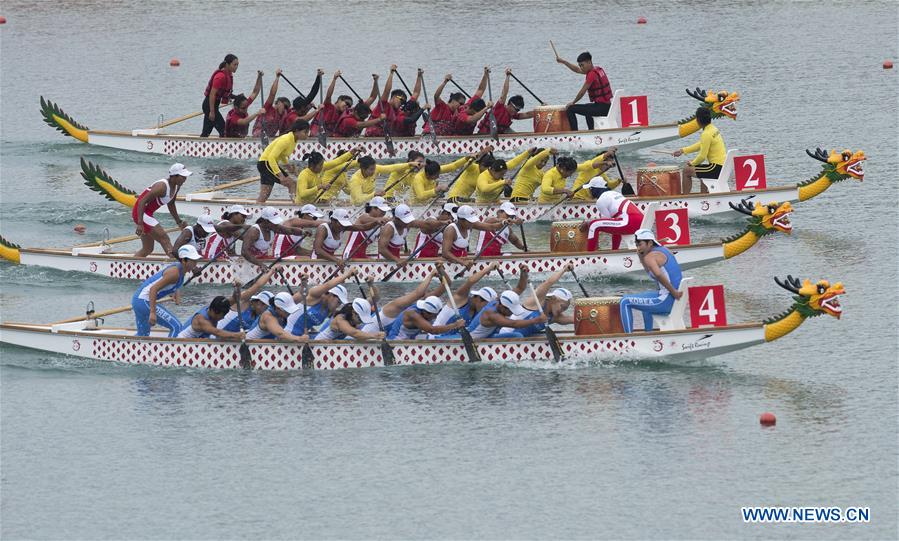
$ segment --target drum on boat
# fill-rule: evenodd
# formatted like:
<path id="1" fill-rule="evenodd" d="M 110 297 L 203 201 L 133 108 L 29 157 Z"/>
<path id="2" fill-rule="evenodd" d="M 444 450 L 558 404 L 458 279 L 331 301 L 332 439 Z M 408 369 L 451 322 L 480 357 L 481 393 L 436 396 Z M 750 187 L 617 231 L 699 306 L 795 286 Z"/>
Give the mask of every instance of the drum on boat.
<path id="1" fill-rule="evenodd" d="M 581 230 L 582 221 L 560 221 L 551 223 L 550 236 L 550 252 L 560 252 L 564 253 L 573 252 L 582 252 L 586 251 L 587 241 L 587 232 Z"/>
<path id="2" fill-rule="evenodd" d="M 637 195 L 641 197 L 664 196 L 680 195 L 682 190 L 681 187 L 681 169 L 677 166 L 658 166 L 650 168 L 648 167 L 637 168 Z"/>
<path id="3" fill-rule="evenodd" d="M 568 119 L 565 105 L 546 105 L 534 107 L 535 116 L 533 122 L 535 133 L 554 133 L 572 131 Z"/>
<path id="4" fill-rule="evenodd" d="M 620 316 L 620 303 L 621 297 L 595 297 L 591 298 L 574 299 L 574 331 L 575 335 L 615 334 L 624 332 Z"/>

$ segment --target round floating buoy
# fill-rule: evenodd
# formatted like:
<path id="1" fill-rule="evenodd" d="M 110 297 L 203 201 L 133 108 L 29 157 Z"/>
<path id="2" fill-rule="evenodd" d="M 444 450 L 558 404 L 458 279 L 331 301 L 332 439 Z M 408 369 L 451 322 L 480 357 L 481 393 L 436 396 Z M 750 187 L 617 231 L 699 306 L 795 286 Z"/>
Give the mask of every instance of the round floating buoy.
<path id="1" fill-rule="evenodd" d="M 647 23 L 647 19 L 644 17 L 639 17 L 637 20 L 637 24 L 645 24 Z"/>
<path id="2" fill-rule="evenodd" d="M 74 231 L 78 234 L 84 234 L 86 231 L 86 226 L 82 224 L 78 224 L 74 227 Z"/>
<path id="3" fill-rule="evenodd" d="M 883 63 L 883 69 L 892 69 L 893 67 L 893 62 L 889 60 L 885 60 Z"/>
<path id="4" fill-rule="evenodd" d="M 7 21 L 5 17 L 0 16 L 0 24 L 6 24 Z"/>
<path id="5" fill-rule="evenodd" d="M 647 169 L 648 168 L 652 168 L 657 167 L 657 164 L 654 162 L 650 162 L 646 164 Z"/>
<path id="6" fill-rule="evenodd" d="M 169 64 L 173 67 L 177 67 L 180 66 L 180 60 L 176 59 L 178 58 L 174 58 L 172 59 L 171 59 Z"/>
<path id="7" fill-rule="evenodd" d="M 776 424 L 776 418 L 774 414 L 769 412 L 765 412 L 760 415 L 759 421 L 761 425 L 766 426 L 772 426 Z"/>

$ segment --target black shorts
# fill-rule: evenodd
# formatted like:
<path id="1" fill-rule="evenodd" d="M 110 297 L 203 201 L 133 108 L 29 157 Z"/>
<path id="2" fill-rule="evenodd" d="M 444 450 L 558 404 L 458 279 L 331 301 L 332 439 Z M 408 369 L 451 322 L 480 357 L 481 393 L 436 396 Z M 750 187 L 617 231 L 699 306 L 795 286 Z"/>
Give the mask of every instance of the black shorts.
<path id="1" fill-rule="evenodd" d="M 718 179 L 722 170 L 722 165 L 707 163 L 694 166 L 695 171 L 694 175 L 699 178 L 712 179 Z"/>
<path id="2" fill-rule="evenodd" d="M 266 185 L 273 186 L 276 184 L 280 184 L 281 180 L 270 169 L 266 161 L 257 161 L 257 168 L 260 174 L 260 181 L 262 185 Z"/>
<path id="3" fill-rule="evenodd" d="M 470 203 L 474 201 L 474 199 L 470 197 L 464 197 L 458 196 L 456 197 L 450 197 L 445 201 L 452 203 L 459 204 L 463 204 Z"/>

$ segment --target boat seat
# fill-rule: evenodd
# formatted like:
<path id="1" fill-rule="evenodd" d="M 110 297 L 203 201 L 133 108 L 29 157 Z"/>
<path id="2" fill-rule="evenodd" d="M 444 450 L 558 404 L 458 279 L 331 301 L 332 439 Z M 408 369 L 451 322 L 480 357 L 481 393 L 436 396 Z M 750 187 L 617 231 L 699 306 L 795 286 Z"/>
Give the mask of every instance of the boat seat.
<path id="1" fill-rule="evenodd" d="M 679 300 L 675 300 L 670 313 L 666 316 L 654 316 L 654 321 L 658 324 L 661 331 L 682 330 L 686 328 L 684 320 L 684 313 L 687 303 L 688 298 L 686 294 L 686 282 L 693 279 L 691 277 L 683 277 L 678 290 L 684 294 Z"/>
<path id="2" fill-rule="evenodd" d="M 711 194 L 730 192 L 729 180 L 734 171 L 734 158 L 738 151 L 734 148 L 727 151 L 725 162 L 717 179 L 702 179 L 703 183 Z"/>
<path id="3" fill-rule="evenodd" d="M 658 209 L 659 205 L 658 203 L 649 203 L 643 212 L 644 216 L 640 229 L 648 229 L 652 230 L 654 228 L 655 218 L 655 214 Z M 636 243 L 632 235 L 627 235 L 624 239 L 626 248 L 632 250 L 636 249 Z"/>

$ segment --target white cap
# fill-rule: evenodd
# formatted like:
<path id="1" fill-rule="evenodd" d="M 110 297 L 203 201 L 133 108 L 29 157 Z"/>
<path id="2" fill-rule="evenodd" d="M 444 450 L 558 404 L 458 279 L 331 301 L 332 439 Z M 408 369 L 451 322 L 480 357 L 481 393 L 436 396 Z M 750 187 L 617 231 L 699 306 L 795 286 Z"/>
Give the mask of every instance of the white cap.
<path id="1" fill-rule="evenodd" d="M 406 224 L 412 222 L 415 218 L 414 214 L 409 206 L 405 204 L 400 204 L 394 209 L 393 213 L 394 217 Z"/>
<path id="2" fill-rule="evenodd" d="M 443 204 L 442 210 L 448 213 L 455 219 L 456 217 L 456 213 L 458 209 L 457 205 L 451 202 L 448 202 Z"/>
<path id="3" fill-rule="evenodd" d="M 177 254 L 179 259 L 183 259 L 185 258 L 193 260 L 198 260 L 202 258 L 194 246 L 188 244 L 180 247 Z"/>
<path id="4" fill-rule="evenodd" d="M 358 298 L 353 301 L 352 306 L 354 311 L 360 318 L 363 325 L 371 323 L 375 321 L 375 318 L 372 313 L 371 305 L 368 300 L 362 298 Z"/>
<path id="5" fill-rule="evenodd" d="M 347 291 L 345 285 L 339 284 L 327 290 L 328 292 L 334 295 L 339 299 L 342 304 L 346 304 L 348 301 L 348 296 Z"/>
<path id="6" fill-rule="evenodd" d="M 457 213 L 458 219 L 465 220 L 471 222 L 476 222 L 479 220 L 477 215 L 475 211 L 472 207 L 467 205 L 462 205 L 464 206 L 459 207 Z"/>
<path id="7" fill-rule="evenodd" d="M 268 306 L 271 302 L 271 301 L 274 296 L 275 295 L 268 291 L 261 291 L 256 294 L 250 297 L 250 300 L 258 300 L 262 302 Z"/>
<path id="8" fill-rule="evenodd" d="M 368 205 L 373 208 L 377 208 L 385 212 L 390 212 L 391 208 L 383 197 L 379 196 L 375 196 L 369 201 Z"/>
<path id="9" fill-rule="evenodd" d="M 169 176 L 173 176 L 177 175 L 180 176 L 189 177 L 192 173 L 191 171 L 187 170 L 183 164 L 179 163 L 175 163 L 170 167 L 169 172 Z"/>
<path id="10" fill-rule="evenodd" d="M 654 234 L 651 230 L 647 229 L 640 229 L 635 232 L 635 236 L 636 240 L 649 240 L 654 242 L 655 244 L 660 245 L 656 238 Z"/>
<path id="11" fill-rule="evenodd" d="M 201 226 L 203 230 L 207 233 L 214 233 L 215 229 L 214 220 L 211 215 L 207 214 L 203 214 L 197 218 L 197 224 Z"/>
<path id="12" fill-rule="evenodd" d="M 472 295 L 478 296 L 488 302 L 491 302 L 497 299 L 497 293 L 493 288 L 489 287 L 484 287 L 473 292 L 472 291 Z"/>
<path id="13" fill-rule="evenodd" d="M 564 288 L 557 288 L 547 293 L 546 297 L 554 297 L 566 302 L 571 301 L 573 297 L 571 292 Z"/>
<path id="14" fill-rule="evenodd" d="M 270 222 L 271 223 L 276 225 L 281 224 L 284 220 L 283 216 L 274 207 L 268 206 L 263 208 L 259 216 L 259 218 Z"/>
<path id="15" fill-rule="evenodd" d="M 297 311 L 301 306 L 294 302 L 293 296 L 286 292 L 280 292 L 274 296 L 274 306 L 283 310 L 291 314 Z"/>
<path id="16" fill-rule="evenodd" d="M 434 314 L 438 314 L 442 310 L 444 303 L 441 299 L 435 296 L 429 296 L 429 297 L 416 301 L 416 307 L 421 310 Z"/>
<path id="17" fill-rule="evenodd" d="M 508 215 L 514 217 L 518 215 L 518 211 L 516 205 L 510 201 L 506 201 L 500 205 L 499 210 L 503 211 Z"/>
<path id="18" fill-rule="evenodd" d="M 246 216 L 250 216 L 251 214 L 243 205 L 235 204 L 228 207 L 225 212 L 229 214 L 237 213 Z"/>
<path id="19" fill-rule="evenodd" d="M 594 177 L 587 183 L 586 188 L 598 188 L 607 189 L 608 187 L 606 180 L 601 176 Z"/>
<path id="20" fill-rule="evenodd" d="M 310 215 L 316 218 L 321 218 L 325 215 L 313 204 L 306 204 L 299 210 L 300 214 L 305 214 Z"/>
<path id="21" fill-rule="evenodd" d="M 499 298 L 499 303 L 509 309 L 513 315 L 518 315 L 526 311 L 521 305 L 519 295 L 513 291 L 507 290 L 502 293 Z"/>
<path id="22" fill-rule="evenodd" d="M 342 225 L 346 227 L 352 226 L 354 224 L 350 219 L 349 212 L 345 209 L 339 208 L 331 211 L 331 219 L 336 220 Z"/>

